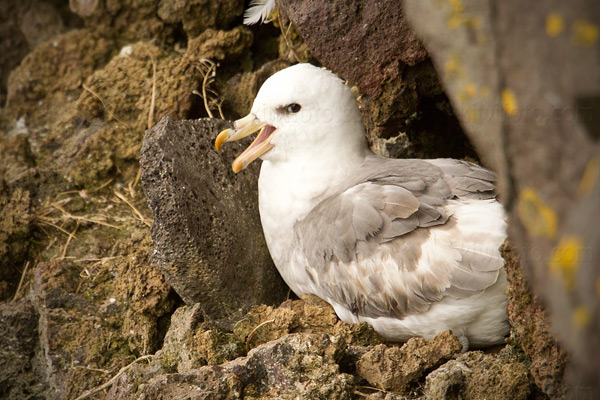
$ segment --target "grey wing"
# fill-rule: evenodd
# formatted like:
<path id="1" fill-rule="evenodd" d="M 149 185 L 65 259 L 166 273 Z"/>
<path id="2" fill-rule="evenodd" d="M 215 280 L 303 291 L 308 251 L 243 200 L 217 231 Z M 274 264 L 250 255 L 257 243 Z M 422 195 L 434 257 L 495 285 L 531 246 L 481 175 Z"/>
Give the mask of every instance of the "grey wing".
<path id="1" fill-rule="evenodd" d="M 488 199 L 496 197 L 494 183 L 496 180 L 496 175 L 492 172 L 476 164 L 462 160 L 448 159 L 435 159 L 431 160 L 427 160 L 427 162 L 441 169 L 445 181 L 448 185 L 453 196 L 464 199 Z"/>
<path id="2" fill-rule="evenodd" d="M 306 268 L 313 281 L 332 300 L 347 307 L 357 314 L 400 317 L 414 313 L 426 311 L 432 303 L 440 300 L 445 296 L 465 297 L 485 289 L 495 282 L 503 262 L 495 245 L 482 247 L 476 242 L 485 237 L 478 233 L 477 220 L 474 232 L 468 232 L 468 240 L 462 240 L 460 221 L 453 216 L 453 203 L 460 204 L 459 197 L 478 198 L 494 188 L 488 185 L 493 175 L 486 175 L 467 165 L 468 175 L 475 170 L 474 177 L 460 178 L 459 173 L 453 170 L 448 173 L 436 167 L 425 176 L 379 175 L 326 198 L 295 226 L 296 234 L 306 260 Z M 501 236 L 501 232 L 494 235 L 497 242 Z M 499 227 L 493 227 L 492 231 L 497 232 Z"/>

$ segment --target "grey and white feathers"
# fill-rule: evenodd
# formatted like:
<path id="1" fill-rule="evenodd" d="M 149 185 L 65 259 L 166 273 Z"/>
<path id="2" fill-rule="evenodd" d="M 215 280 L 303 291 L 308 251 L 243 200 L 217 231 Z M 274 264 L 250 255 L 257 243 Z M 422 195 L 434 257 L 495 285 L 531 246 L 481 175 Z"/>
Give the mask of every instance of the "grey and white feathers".
<path id="1" fill-rule="evenodd" d="M 466 345 L 483 346 L 502 342 L 508 330 L 506 311 L 506 275 L 499 249 L 507 236 L 504 210 L 495 198 L 493 173 L 472 163 L 449 159 L 423 160 L 394 160 L 376 156 L 368 149 L 359 110 L 350 90 L 336 75 L 305 63 L 281 71 L 269 78 L 260 89 L 249 116 L 237 121 L 235 131 L 221 133 L 219 142 L 237 140 L 260 128 L 259 136 L 233 164 L 244 165 L 259 157 L 263 159 L 259 181 L 259 208 L 266 240 L 276 266 L 291 289 L 298 295 L 312 293 L 330 302 L 341 319 L 350 322 L 366 321 L 387 338 L 404 341 L 412 336 L 432 337 L 440 331 L 451 329 Z"/>
<path id="2" fill-rule="evenodd" d="M 267 21 L 270 16 L 274 10 L 276 5 L 275 0 L 252 0 L 250 3 L 249 8 L 245 11 L 244 16 L 244 21 L 243 21 L 245 25 L 252 25 L 261 22 Z"/>

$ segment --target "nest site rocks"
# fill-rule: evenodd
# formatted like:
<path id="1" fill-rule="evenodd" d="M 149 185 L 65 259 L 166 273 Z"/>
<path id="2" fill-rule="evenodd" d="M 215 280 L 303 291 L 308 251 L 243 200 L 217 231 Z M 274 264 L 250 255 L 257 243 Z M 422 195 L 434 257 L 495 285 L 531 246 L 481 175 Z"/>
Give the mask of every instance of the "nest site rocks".
<path id="1" fill-rule="evenodd" d="M 224 121 L 207 119 L 192 121 L 174 121 L 166 115 L 145 137 L 140 158 L 143 185 L 154 217 L 152 236 L 155 246 L 153 259 L 160 267 L 169 282 L 187 304 L 199 303 L 207 316 L 214 319 L 230 318 L 241 311 L 246 311 L 254 304 L 276 304 L 285 298 L 287 289 L 271 261 L 264 239 L 258 215 L 256 198 L 258 166 L 250 169 L 249 173 L 234 177 L 230 167 L 232 152 L 225 158 L 214 152 L 212 143 L 218 132 L 229 125 Z M 235 149 L 241 151 L 239 144 Z"/>

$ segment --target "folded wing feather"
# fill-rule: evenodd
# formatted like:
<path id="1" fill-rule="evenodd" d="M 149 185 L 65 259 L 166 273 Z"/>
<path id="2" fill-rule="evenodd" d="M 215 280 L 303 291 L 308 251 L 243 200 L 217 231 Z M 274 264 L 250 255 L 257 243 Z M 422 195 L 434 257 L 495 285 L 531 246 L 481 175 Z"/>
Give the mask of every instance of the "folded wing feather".
<path id="1" fill-rule="evenodd" d="M 460 221 L 452 215 L 452 204 L 468 201 L 494 202 L 494 174 L 472 163 L 454 160 L 394 160 L 379 158 L 367 161 L 364 170 L 371 172 L 365 176 L 359 176 L 352 182 L 328 195 L 302 220 L 296 223 L 295 232 L 305 258 L 307 271 L 329 299 L 344 305 L 358 315 L 401 317 L 426 310 L 445 296 L 466 297 L 485 289 L 497 281 L 498 274 L 504 263 L 495 245 L 477 244 L 479 240 L 486 240 L 478 232 L 479 226 L 471 231 L 460 226 Z M 434 255 L 422 253 L 430 248 L 433 240 L 437 241 Z M 467 232 L 468 239 L 461 240 L 462 231 Z M 495 243 L 504 236 L 496 234 Z M 488 231 L 497 233 L 498 229 L 491 227 Z"/>

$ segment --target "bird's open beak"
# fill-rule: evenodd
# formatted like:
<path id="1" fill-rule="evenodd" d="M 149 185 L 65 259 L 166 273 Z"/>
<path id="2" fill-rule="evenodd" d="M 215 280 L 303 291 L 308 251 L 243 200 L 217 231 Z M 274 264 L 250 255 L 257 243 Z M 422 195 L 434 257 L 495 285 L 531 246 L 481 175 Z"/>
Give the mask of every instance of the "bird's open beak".
<path id="1" fill-rule="evenodd" d="M 273 146 L 270 141 L 276 128 L 261 121 L 252 113 L 234 122 L 234 129 L 227 129 L 220 132 L 215 141 L 215 147 L 219 152 L 224 142 L 230 142 L 239 140 L 248 136 L 259 130 L 259 134 L 247 149 L 234 160 L 232 164 L 232 170 L 236 173 L 244 169 L 253 161 L 270 150 Z"/>

